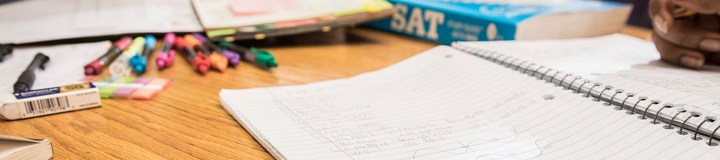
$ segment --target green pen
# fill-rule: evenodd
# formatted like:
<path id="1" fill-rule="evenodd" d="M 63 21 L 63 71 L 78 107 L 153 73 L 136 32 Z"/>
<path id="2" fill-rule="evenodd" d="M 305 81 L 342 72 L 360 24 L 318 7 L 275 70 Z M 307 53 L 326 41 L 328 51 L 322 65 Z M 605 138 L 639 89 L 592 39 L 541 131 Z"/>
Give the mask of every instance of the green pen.
<path id="1" fill-rule="evenodd" d="M 275 61 L 274 57 L 269 51 L 257 49 L 253 47 L 249 49 L 232 43 L 232 42 L 223 41 L 219 41 L 219 46 L 238 53 L 242 60 L 252 63 L 262 68 L 270 68 L 279 66 Z"/>

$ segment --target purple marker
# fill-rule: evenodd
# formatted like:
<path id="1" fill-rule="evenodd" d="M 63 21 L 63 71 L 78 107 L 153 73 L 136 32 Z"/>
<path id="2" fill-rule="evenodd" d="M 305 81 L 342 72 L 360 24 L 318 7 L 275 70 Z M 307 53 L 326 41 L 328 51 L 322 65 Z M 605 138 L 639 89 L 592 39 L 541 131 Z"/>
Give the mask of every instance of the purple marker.
<path id="1" fill-rule="evenodd" d="M 230 65 L 233 66 L 237 66 L 240 62 L 240 57 L 239 53 L 229 50 L 223 50 L 222 54 L 227 58 Z"/>
<path id="2" fill-rule="evenodd" d="M 204 36 L 198 33 L 193 33 L 193 36 L 200 41 L 206 46 L 212 50 L 215 52 L 213 53 L 218 53 L 218 54 L 222 53 L 223 56 L 227 58 L 229 65 L 234 67 L 238 65 L 240 61 L 240 57 L 238 53 L 231 51 L 221 49 L 221 48 L 210 41 Z"/>

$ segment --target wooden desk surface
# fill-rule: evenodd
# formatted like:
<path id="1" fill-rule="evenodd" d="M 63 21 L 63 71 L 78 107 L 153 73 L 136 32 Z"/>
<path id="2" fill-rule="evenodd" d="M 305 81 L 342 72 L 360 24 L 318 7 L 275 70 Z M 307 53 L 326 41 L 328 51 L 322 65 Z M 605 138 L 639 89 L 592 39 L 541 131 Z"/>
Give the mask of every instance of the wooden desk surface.
<path id="1" fill-rule="evenodd" d="M 345 36 L 342 31 L 269 40 L 288 44 L 262 44 L 275 55 L 279 67 L 269 71 L 259 69 L 249 64 L 243 63 L 237 68 L 228 68 L 223 74 L 213 70 L 204 76 L 194 72 L 182 56 L 177 56 L 174 66 L 159 73 L 153 62 L 144 77 L 174 78 L 172 86 L 157 97 L 147 101 L 112 99 L 102 100 L 102 107 L 16 121 L 0 121 L 0 134 L 32 138 L 43 138 L 52 140 L 55 159 L 247 159 L 274 159 L 271 155 L 240 126 L 220 105 L 218 94 L 222 88 L 235 89 L 289 85 L 295 85 L 354 76 L 366 72 L 383 68 L 438 45 L 434 43 L 365 28 L 347 29 Z M 633 27 L 627 27 L 621 32 L 644 39 L 649 39 L 650 31 Z M 102 75 L 110 75 L 106 70 Z"/>

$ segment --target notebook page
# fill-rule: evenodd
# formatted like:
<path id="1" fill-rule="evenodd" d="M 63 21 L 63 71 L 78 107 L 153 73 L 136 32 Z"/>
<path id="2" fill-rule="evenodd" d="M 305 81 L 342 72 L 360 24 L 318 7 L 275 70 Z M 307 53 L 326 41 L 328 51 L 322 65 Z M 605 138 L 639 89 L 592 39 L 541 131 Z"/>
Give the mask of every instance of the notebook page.
<path id="1" fill-rule="evenodd" d="M 676 77 L 658 77 L 652 82 L 659 82 L 657 83 L 647 83 L 631 79 L 637 77 L 626 77 L 626 75 L 618 74 L 608 74 L 599 76 L 595 81 L 609 81 L 616 82 L 612 84 L 619 89 L 623 89 L 627 91 L 636 93 L 640 96 L 646 96 L 651 99 L 655 100 L 659 100 L 663 103 L 671 103 L 678 107 L 683 107 L 689 112 L 694 111 L 702 114 L 700 117 L 688 122 L 695 128 L 706 116 L 720 118 L 720 99 L 714 98 L 709 98 L 686 92 L 667 89 L 657 85 L 673 79 Z M 711 131 L 720 126 L 720 123 L 712 123 L 710 124 L 706 124 L 702 127 Z M 644 108 L 650 103 L 644 102 L 645 103 L 640 103 L 638 108 Z M 650 113 L 658 113 L 655 111 L 661 107 L 657 106 L 651 109 Z M 662 114 L 669 115 L 675 115 L 667 110 L 663 110 Z M 679 97 L 695 97 L 691 99 L 679 99 Z M 617 97 L 621 99 L 626 97 L 626 95 L 622 94 Z M 637 97 L 629 99 L 637 103 Z M 649 91 L 635 91 L 638 90 L 645 90 L 649 88 L 653 89 Z M 708 87 L 709 92 L 713 91 L 711 87 Z M 720 133 L 716 133 L 716 137 L 720 137 Z M 689 87 L 685 89 L 690 89 L 694 87 Z M 685 84 L 689 86 L 694 84 Z M 651 77 L 653 75 L 646 75 Z M 674 82 L 667 82 L 672 84 Z"/>
<path id="2" fill-rule="evenodd" d="M 0 78 L 0 94 L 12 93 L 14 84 L 22 73 L 32 61 L 35 55 L 40 52 L 49 57 L 50 59 L 45 66 L 45 70 L 39 69 L 35 70 L 35 80 L 32 89 L 38 89 L 78 83 L 85 76 L 83 66 L 103 55 L 112 44 L 108 41 L 103 41 L 99 42 L 42 46 L 31 46 L 15 47 L 11 57 L 0 63 L 0 73 L 4 73 Z"/>
<path id="3" fill-rule="evenodd" d="M 505 56 L 509 56 L 526 60 L 530 60 L 534 63 L 566 72 L 581 76 L 586 79 L 592 79 L 601 74 L 614 73 L 621 70 L 630 69 L 632 65 L 641 64 L 646 64 L 651 61 L 659 59 L 659 54 L 652 43 L 626 35 L 618 34 L 590 38 L 583 38 L 559 40 L 517 41 L 499 41 L 477 42 L 459 42 L 464 45 L 481 49 L 498 52 Z"/>
<path id="4" fill-rule="evenodd" d="M 203 30 L 194 12 L 189 0 L 76 0 L 54 1 L 18 1 L 0 5 L 0 27 L 0 43 L 28 43 L 73 38 L 112 35 L 131 33 L 153 33 L 176 32 L 198 32 Z"/>
<path id="5" fill-rule="evenodd" d="M 220 96 L 224 107 L 278 159 L 500 159 L 613 158 L 646 158 L 656 154 L 628 151 L 637 148 L 652 151 L 671 149 L 666 153 L 675 156 L 685 156 L 689 154 L 700 156 L 713 156 L 707 153 L 717 152 L 717 148 L 701 146 L 702 142 L 689 140 L 682 136 L 674 136 L 672 132 L 620 112 L 571 92 L 510 70 L 445 46 L 440 46 L 384 69 L 344 79 L 314 83 L 305 85 L 221 91 Z"/>
<path id="6" fill-rule="evenodd" d="M 634 65 L 631 69 L 620 71 L 612 75 L 635 81 L 646 83 L 655 86 L 665 88 L 671 90 L 688 93 L 695 95 L 716 99 L 720 102 L 720 66 L 708 64 L 702 69 L 698 70 L 683 68 L 657 60 L 645 65 Z"/>

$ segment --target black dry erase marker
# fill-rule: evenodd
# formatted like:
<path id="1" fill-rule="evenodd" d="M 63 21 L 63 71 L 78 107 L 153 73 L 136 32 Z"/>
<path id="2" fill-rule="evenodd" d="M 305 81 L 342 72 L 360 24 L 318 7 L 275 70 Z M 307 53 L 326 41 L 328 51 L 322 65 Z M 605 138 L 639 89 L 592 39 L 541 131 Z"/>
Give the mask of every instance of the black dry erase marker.
<path id="1" fill-rule="evenodd" d="M 12 53 L 13 52 L 12 47 L 11 45 L 0 45 L 0 62 L 2 62 L 6 59 L 9 58 Z"/>
<path id="2" fill-rule="evenodd" d="M 20 76 L 17 81 L 14 85 L 14 92 L 25 91 L 30 90 L 35 80 L 35 73 L 34 73 L 37 68 L 43 69 L 44 70 L 45 69 L 45 65 L 50 59 L 49 57 L 41 53 L 37 53 L 34 58 L 30 64 L 27 68 Z"/>

